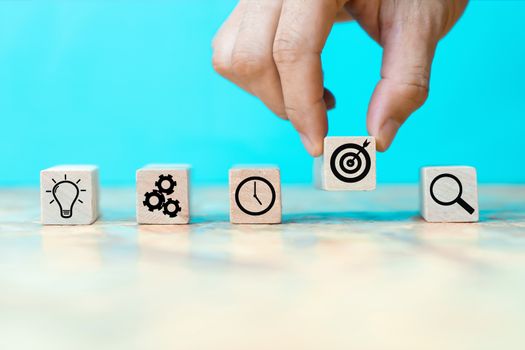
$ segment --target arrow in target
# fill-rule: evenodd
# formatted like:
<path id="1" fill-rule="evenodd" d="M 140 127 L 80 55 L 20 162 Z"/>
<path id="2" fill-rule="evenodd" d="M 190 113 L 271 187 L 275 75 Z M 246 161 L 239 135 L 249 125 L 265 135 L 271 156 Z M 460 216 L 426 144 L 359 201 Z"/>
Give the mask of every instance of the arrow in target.
<path id="1" fill-rule="evenodd" d="M 363 144 L 363 149 L 367 147 L 371 142 L 366 139 Z M 361 150 L 358 150 L 360 151 L 356 154 L 354 156 L 350 161 L 353 162 L 353 160 L 361 154 Z"/>

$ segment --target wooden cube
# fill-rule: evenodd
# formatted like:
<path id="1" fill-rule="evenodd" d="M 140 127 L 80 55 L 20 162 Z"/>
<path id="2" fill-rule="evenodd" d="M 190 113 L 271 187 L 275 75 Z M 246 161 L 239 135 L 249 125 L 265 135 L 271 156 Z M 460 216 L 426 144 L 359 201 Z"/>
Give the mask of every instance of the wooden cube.
<path id="1" fill-rule="evenodd" d="M 41 210 L 41 223 L 45 225 L 86 225 L 91 224 L 96 221 L 99 215 L 99 180 L 98 167 L 91 165 L 62 165 L 42 170 L 40 174 Z"/>
<path id="2" fill-rule="evenodd" d="M 280 172 L 278 167 L 236 167 L 229 170 L 230 206 L 230 222 L 236 224 L 274 224 L 281 223 L 282 219 Z"/>
<path id="3" fill-rule="evenodd" d="M 328 191 L 362 191 L 375 190 L 376 186 L 376 142 L 374 137 L 326 137 L 324 141 L 324 155 L 314 160 L 314 179 L 316 187 Z"/>
<path id="4" fill-rule="evenodd" d="M 190 172 L 190 167 L 187 165 L 164 165 L 149 165 L 136 171 L 136 215 L 138 224 L 188 224 L 190 220 L 189 180 Z"/>
<path id="5" fill-rule="evenodd" d="M 479 220 L 479 213 L 478 200 L 476 168 L 465 166 L 458 166 L 456 167 L 426 167 L 421 169 L 420 176 L 420 190 L 421 214 L 424 219 L 429 222 L 475 222 Z"/>

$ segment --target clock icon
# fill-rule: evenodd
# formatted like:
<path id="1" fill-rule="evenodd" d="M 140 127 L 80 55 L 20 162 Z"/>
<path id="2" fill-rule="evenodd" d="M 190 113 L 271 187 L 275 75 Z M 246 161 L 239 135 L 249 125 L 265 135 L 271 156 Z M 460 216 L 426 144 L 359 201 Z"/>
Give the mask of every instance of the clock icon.
<path id="1" fill-rule="evenodd" d="M 236 203 L 242 212 L 252 216 L 259 216 L 264 214 L 271 210 L 275 203 L 276 199 L 276 191 L 272 184 L 265 178 L 258 176 L 251 176 L 241 181 L 236 189 L 235 198 Z"/>

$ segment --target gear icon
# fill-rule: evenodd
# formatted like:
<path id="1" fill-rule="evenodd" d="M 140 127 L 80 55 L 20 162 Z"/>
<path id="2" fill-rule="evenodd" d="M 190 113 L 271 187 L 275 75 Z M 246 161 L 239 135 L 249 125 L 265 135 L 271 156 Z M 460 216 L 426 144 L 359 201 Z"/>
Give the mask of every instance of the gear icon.
<path id="1" fill-rule="evenodd" d="M 159 192 L 162 193 L 169 195 L 173 193 L 174 189 L 177 185 L 177 183 L 174 179 L 173 181 L 173 177 L 170 173 L 169 175 L 160 175 L 158 181 L 155 182 L 155 186 L 157 187 Z"/>
<path id="2" fill-rule="evenodd" d="M 160 210 L 162 209 L 165 202 L 165 198 L 164 197 L 159 191 L 155 190 L 151 191 L 153 192 L 147 192 L 145 195 L 145 200 L 143 201 L 143 205 L 149 208 L 147 209 L 152 212 L 156 210 Z M 157 200 L 158 201 L 152 203 L 152 198 L 156 198 Z"/>
<path id="3" fill-rule="evenodd" d="M 163 214 L 172 218 L 178 217 L 177 216 L 180 211 L 181 212 L 180 202 L 178 200 L 174 200 L 170 198 L 164 203 L 163 208 Z"/>

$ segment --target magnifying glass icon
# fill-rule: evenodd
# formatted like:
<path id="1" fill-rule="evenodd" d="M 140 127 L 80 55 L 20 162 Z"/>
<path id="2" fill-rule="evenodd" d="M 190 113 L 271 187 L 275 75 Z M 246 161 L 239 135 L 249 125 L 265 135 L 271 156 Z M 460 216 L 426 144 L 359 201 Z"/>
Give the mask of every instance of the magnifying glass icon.
<path id="1" fill-rule="evenodd" d="M 450 206 L 457 203 L 466 211 L 470 214 L 474 214 L 475 209 L 462 199 L 463 188 L 461 183 L 459 179 L 455 176 L 451 174 L 446 173 L 435 177 L 431 183 L 430 188 L 430 193 L 433 200 L 438 204 L 444 206 Z M 456 184 L 457 188 L 456 192 L 451 193 L 458 193 L 454 198 L 445 198 L 449 192 L 448 190 L 451 181 Z M 435 186 L 438 182 L 442 184 L 443 188 L 447 188 L 447 193 L 442 193 L 438 192 L 440 198 L 436 197 Z"/>

